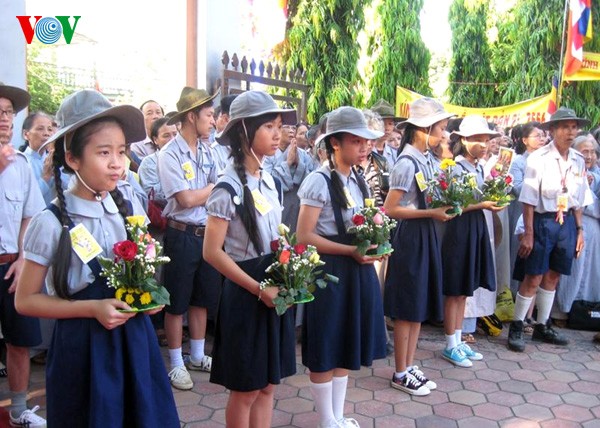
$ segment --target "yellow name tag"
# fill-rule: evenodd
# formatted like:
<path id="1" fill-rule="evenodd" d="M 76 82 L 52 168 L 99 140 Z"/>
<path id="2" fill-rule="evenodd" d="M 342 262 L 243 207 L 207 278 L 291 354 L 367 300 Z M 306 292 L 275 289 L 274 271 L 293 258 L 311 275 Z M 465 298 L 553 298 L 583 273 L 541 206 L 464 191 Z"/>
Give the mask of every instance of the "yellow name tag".
<path id="1" fill-rule="evenodd" d="M 69 231 L 73 250 L 82 261 L 82 262 L 86 264 L 95 257 L 102 253 L 102 249 L 95 239 L 82 223 L 77 225 Z"/>
<path id="2" fill-rule="evenodd" d="M 420 171 L 415 174 L 415 178 L 420 191 L 424 191 L 428 188 L 427 183 L 423 173 Z"/>
<path id="3" fill-rule="evenodd" d="M 251 193 L 253 197 L 255 207 L 259 212 L 263 216 L 269 212 L 273 209 L 272 205 L 269 202 L 264 195 L 262 195 L 258 189 L 254 189 Z"/>
<path id="4" fill-rule="evenodd" d="M 559 193 L 557 197 L 557 211 L 567 211 L 568 203 L 568 196 L 570 196 L 566 193 Z"/>
<path id="5" fill-rule="evenodd" d="M 191 180 L 195 179 L 195 174 L 191 161 L 188 161 L 182 164 L 182 170 L 184 171 L 184 175 L 187 180 Z"/>
<path id="6" fill-rule="evenodd" d="M 347 208 L 352 208 L 356 207 L 356 204 L 350 193 L 349 189 L 345 186 L 343 190 L 343 191 L 348 203 Z"/>

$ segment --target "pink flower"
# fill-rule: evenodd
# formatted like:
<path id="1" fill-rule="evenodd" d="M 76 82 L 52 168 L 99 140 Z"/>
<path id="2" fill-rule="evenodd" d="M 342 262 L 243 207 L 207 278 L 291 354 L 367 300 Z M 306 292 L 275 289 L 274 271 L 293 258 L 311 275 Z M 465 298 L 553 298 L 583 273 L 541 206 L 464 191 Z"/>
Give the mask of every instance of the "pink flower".
<path id="1" fill-rule="evenodd" d="M 145 256 L 151 260 L 156 258 L 156 251 L 155 244 L 151 243 L 146 248 Z"/>
<path id="2" fill-rule="evenodd" d="M 378 213 L 373 216 L 373 220 L 374 224 L 378 225 L 382 225 L 384 221 L 382 215 Z"/>
<path id="3" fill-rule="evenodd" d="M 494 178 L 498 177 L 499 173 L 497 169 L 496 168 L 492 168 L 490 172 L 491 176 Z"/>

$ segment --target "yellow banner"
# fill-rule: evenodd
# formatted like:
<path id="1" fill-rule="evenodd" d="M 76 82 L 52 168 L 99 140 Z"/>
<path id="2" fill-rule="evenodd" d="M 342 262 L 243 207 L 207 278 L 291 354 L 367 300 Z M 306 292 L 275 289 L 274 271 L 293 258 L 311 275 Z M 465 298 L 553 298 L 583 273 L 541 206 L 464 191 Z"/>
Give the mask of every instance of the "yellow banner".
<path id="1" fill-rule="evenodd" d="M 564 81 L 589 81 L 600 80 L 600 53 L 595 53 L 587 52 L 583 51 L 583 59 L 582 66 L 577 72 L 572 75 L 568 76 L 564 76 Z"/>
<path id="2" fill-rule="evenodd" d="M 480 108 L 470 108 L 444 103 L 445 110 L 455 114 L 459 117 L 463 117 L 467 115 L 481 115 L 487 120 L 505 128 L 532 121 L 544 122 L 546 121 L 549 104 L 553 99 L 551 93 L 515 104 L 500 107 Z M 409 117 L 409 104 L 415 100 L 424 97 L 421 95 L 404 88 L 397 86 L 396 91 L 396 115 L 400 117 Z"/>

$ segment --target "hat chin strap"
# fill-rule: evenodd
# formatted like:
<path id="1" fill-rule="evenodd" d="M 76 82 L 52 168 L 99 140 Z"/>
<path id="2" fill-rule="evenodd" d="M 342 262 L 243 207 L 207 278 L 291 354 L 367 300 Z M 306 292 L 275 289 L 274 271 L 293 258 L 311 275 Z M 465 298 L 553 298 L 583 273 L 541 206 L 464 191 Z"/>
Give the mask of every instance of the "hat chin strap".
<path id="1" fill-rule="evenodd" d="M 250 150 L 251 155 L 254 157 L 257 162 L 259 166 L 259 171 L 263 171 L 263 161 L 259 160 L 259 159 L 251 146 L 251 143 L 248 136 L 247 130 L 244 119 L 242 119 L 242 125 L 246 137 L 246 141 L 248 141 L 248 143 Z"/>
<path id="2" fill-rule="evenodd" d="M 100 202 L 102 199 L 102 194 L 99 192 L 97 192 L 90 187 L 82 178 L 78 172 L 79 171 L 74 171 L 76 176 L 82 185 L 93 194 L 96 201 Z"/>
<path id="3" fill-rule="evenodd" d="M 433 125 L 430 125 L 429 130 L 427 134 L 426 143 L 426 150 L 430 152 L 432 151 L 430 146 L 429 143 L 430 135 L 432 128 Z"/>

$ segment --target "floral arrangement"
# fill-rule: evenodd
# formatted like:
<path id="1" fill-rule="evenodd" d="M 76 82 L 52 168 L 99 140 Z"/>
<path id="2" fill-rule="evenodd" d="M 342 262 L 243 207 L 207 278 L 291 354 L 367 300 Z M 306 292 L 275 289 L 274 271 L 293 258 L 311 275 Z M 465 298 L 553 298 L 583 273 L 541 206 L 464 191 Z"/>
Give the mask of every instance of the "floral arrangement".
<path id="1" fill-rule="evenodd" d="M 347 231 L 355 234 L 355 241 L 358 250 L 361 255 L 370 255 L 379 256 L 389 254 L 393 251 L 390 241 L 390 237 L 392 230 L 396 227 L 397 222 L 386 215 L 384 207 L 375 207 L 375 199 L 365 199 L 364 207 L 356 214 L 352 218 L 353 225 Z M 369 249 L 372 245 L 377 245 L 377 248 Z"/>
<path id="2" fill-rule="evenodd" d="M 280 224 L 278 228 L 279 238 L 271 242 L 271 249 L 274 253 L 274 261 L 266 270 L 267 278 L 260 282 L 261 287 L 279 287 L 279 294 L 273 301 L 278 315 L 284 314 L 290 305 L 309 302 L 313 300 L 316 287 L 323 288 L 327 287 L 327 282 L 338 283 L 338 278 L 328 274 L 323 275 L 323 271 L 318 269 L 325 264 L 321 259 L 314 246 L 297 243 L 296 235 L 291 233 L 287 226 Z"/>
<path id="3" fill-rule="evenodd" d="M 101 275 L 107 278 L 109 286 L 115 288 L 115 298 L 125 302 L 136 311 L 142 311 L 152 309 L 170 302 L 169 292 L 155 280 L 156 266 L 170 262 L 169 257 L 161 256 L 162 247 L 147 231 L 145 224 L 146 217 L 141 215 L 127 217 L 126 228 L 131 239 L 118 242 L 113 246 L 114 258 L 110 259 L 103 257 L 99 257 L 99 261 L 103 269 Z"/>
<path id="4" fill-rule="evenodd" d="M 490 173 L 490 178 L 485 181 L 482 191 L 483 193 L 483 200 L 496 202 L 496 205 L 501 206 L 505 206 L 509 204 L 514 200 L 514 196 L 510 194 L 513 187 L 513 177 L 509 174 L 503 174 L 495 166 Z"/>
<path id="5" fill-rule="evenodd" d="M 465 207 L 475 202 L 475 198 L 474 194 L 479 191 L 475 175 L 462 170 L 459 174 L 455 171 L 456 163 L 453 159 L 444 159 L 440 165 L 440 170 L 434 174 L 434 179 L 427 182 L 427 192 L 426 201 L 429 206 L 433 208 L 448 206 L 453 207 L 446 213 L 460 215 Z"/>

